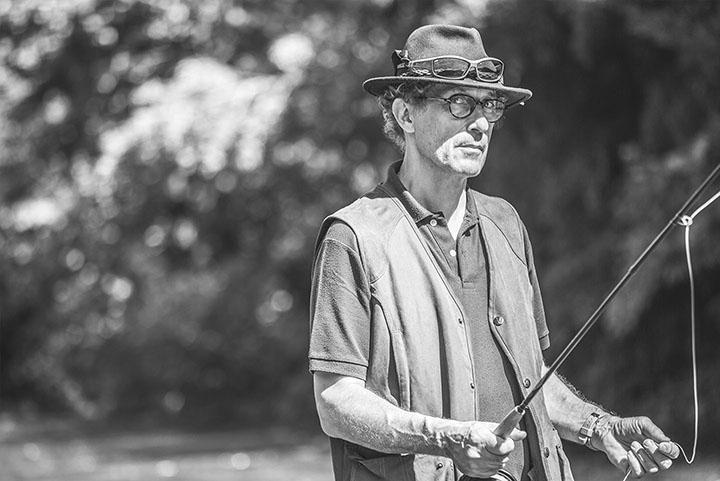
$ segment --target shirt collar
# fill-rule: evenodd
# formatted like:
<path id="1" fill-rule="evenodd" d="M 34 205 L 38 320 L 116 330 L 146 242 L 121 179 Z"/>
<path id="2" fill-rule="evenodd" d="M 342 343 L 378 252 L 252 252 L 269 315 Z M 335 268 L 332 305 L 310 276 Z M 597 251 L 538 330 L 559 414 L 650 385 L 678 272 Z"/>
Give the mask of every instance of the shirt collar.
<path id="1" fill-rule="evenodd" d="M 395 196 L 399 199 L 416 224 L 429 217 L 435 215 L 419 203 L 410 193 L 399 178 L 398 174 L 402 161 L 397 161 L 389 166 L 387 178 L 385 184 L 386 188 Z"/>
<path id="2" fill-rule="evenodd" d="M 418 224 L 424 220 L 437 215 L 420 204 L 410 193 L 399 178 L 398 174 L 402 161 L 397 161 L 390 165 L 388 169 L 387 179 L 384 184 L 387 189 L 390 193 L 398 198 L 415 223 Z M 476 205 L 468 188 L 466 194 L 466 207 L 464 224 L 468 224 L 473 225 L 479 221 L 479 217 Z"/>

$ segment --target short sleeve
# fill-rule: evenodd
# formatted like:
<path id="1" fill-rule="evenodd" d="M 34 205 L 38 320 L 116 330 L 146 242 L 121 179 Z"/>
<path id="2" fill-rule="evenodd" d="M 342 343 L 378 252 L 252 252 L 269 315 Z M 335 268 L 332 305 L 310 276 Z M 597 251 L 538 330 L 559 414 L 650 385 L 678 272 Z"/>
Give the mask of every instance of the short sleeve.
<path id="1" fill-rule="evenodd" d="M 310 319 L 309 367 L 311 372 L 318 371 L 350 376 L 365 380 L 370 349 L 370 287 L 361 261 L 356 235 L 348 225 L 340 221 L 335 221 L 328 228 L 317 250 L 313 268 Z"/>
<path id="2" fill-rule="evenodd" d="M 529 277 L 532 289 L 533 299 L 533 312 L 540 344 L 542 350 L 549 349 L 550 343 L 549 330 L 547 326 L 543 302 L 534 262 L 532 248 L 526 228 L 522 224 L 523 238 Z"/>

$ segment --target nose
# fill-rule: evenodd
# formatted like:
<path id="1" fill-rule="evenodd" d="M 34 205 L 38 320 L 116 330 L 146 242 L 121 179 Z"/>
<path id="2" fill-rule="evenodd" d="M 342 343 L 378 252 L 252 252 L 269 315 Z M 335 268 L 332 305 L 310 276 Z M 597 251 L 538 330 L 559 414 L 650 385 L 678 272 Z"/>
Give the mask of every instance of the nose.
<path id="1" fill-rule="evenodd" d="M 487 133 L 490 127 L 489 123 L 485 116 L 481 114 L 475 118 L 475 120 L 466 128 L 472 133 L 478 133 L 480 134 Z"/>

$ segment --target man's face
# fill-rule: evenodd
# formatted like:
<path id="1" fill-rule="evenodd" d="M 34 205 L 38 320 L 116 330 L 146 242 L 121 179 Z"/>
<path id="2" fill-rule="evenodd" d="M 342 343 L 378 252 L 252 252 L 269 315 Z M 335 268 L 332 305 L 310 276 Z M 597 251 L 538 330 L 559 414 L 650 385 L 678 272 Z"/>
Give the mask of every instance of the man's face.
<path id="1" fill-rule="evenodd" d="M 413 107 L 414 128 L 414 138 L 417 151 L 420 156 L 445 172 L 467 178 L 476 176 L 480 173 L 484 165 L 494 125 L 484 116 L 482 107 L 478 104 L 468 117 L 461 119 L 455 118 L 451 113 L 447 102 L 435 99 L 424 99 L 421 104 Z M 497 93 L 491 90 L 465 87 L 442 86 L 431 90 L 427 95 L 433 97 L 449 98 L 455 94 L 465 94 L 474 98 L 479 102 L 491 98 L 498 98 Z"/>

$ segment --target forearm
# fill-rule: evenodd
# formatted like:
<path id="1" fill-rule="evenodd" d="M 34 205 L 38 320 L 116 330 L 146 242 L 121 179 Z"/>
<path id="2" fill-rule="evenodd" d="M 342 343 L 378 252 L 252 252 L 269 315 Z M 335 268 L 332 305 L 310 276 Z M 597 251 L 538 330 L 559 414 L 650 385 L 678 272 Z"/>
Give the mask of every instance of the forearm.
<path id="1" fill-rule="evenodd" d="M 551 421 L 563 439 L 578 442 L 578 435 L 581 428 L 592 412 L 596 412 L 603 415 L 605 411 L 593 404 L 584 400 L 571 390 L 557 375 L 553 374 L 548 381 L 544 388 L 544 392 L 545 402 Z"/>
<path id="2" fill-rule="evenodd" d="M 376 395 L 359 383 L 344 380 L 329 386 L 316 387 L 316 400 L 323 430 L 330 436 L 340 438 L 384 453 L 407 453 L 426 454 L 447 456 L 451 444 L 460 445 L 472 422 L 461 422 L 437 418 L 403 410 Z"/>

